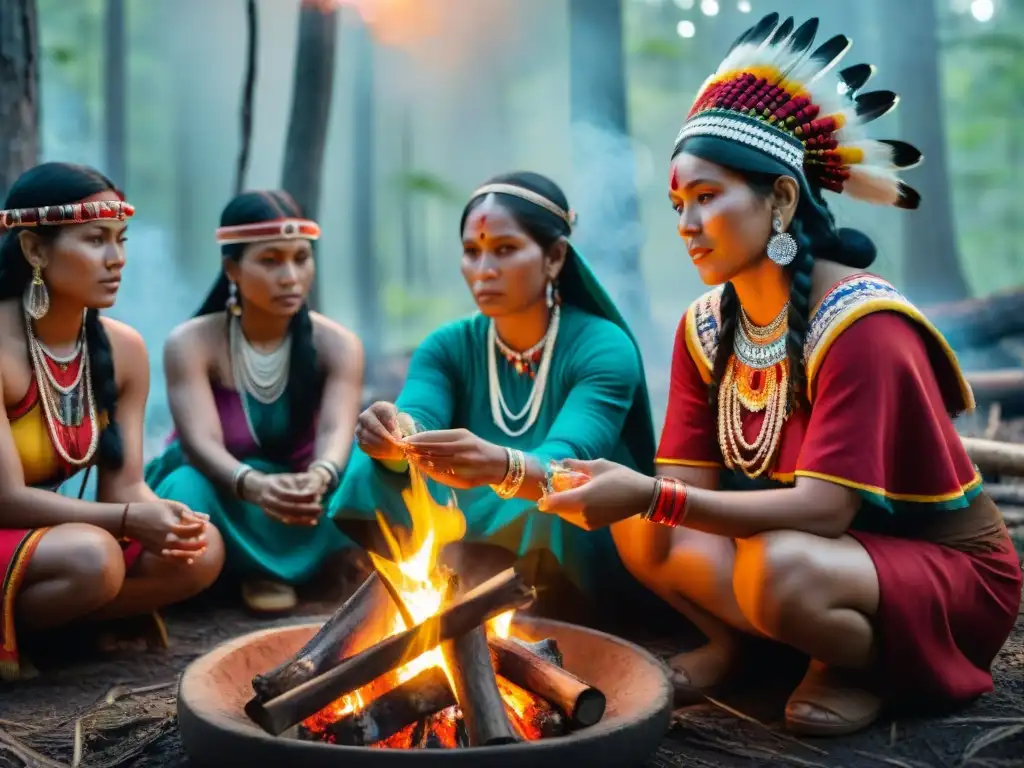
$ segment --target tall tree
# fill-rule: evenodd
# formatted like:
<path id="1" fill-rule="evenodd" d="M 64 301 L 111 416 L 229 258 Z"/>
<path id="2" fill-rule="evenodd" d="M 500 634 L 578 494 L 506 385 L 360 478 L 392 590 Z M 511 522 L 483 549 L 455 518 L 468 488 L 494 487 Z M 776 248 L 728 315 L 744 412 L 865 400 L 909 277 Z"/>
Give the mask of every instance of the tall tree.
<path id="1" fill-rule="evenodd" d="M 300 205 L 306 216 L 316 217 L 319 209 L 323 164 L 333 89 L 337 33 L 339 16 L 337 3 L 332 0 L 301 0 L 299 28 L 290 118 L 284 156 L 282 186 Z M 319 286 L 315 284 L 309 301 L 315 308 L 319 303 Z"/>
<path id="2" fill-rule="evenodd" d="M 247 53 L 240 114 L 240 145 L 236 168 L 235 193 L 237 195 L 243 192 L 249 164 L 252 134 L 254 93 L 257 73 L 258 20 L 256 0 L 247 0 Z"/>
<path id="3" fill-rule="evenodd" d="M 622 10 L 621 0 L 570 0 L 570 88 L 574 178 L 574 203 L 580 215 L 577 243 L 609 285 L 622 312 L 641 338 L 654 342 L 648 297 L 640 264 L 643 236 L 636 183 L 636 164 L 630 137 L 624 64 Z"/>
<path id="4" fill-rule="evenodd" d="M 32 0 L 0 0 L 0 127 L 0 199 L 4 198 L 11 185 L 23 172 L 37 163 L 39 158 L 39 90 L 38 60 L 39 50 L 36 1 Z"/>
<path id="5" fill-rule="evenodd" d="M 125 0 L 106 0 L 104 31 L 104 72 L 103 76 L 104 100 L 104 171 L 122 188 L 126 185 L 127 127 L 126 94 L 127 90 L 126 52 L 126 15 Z"/>
<path id="6" fill-rule="evenodd" d="M 934 0 L 901 0 L 895 3 L 878 0 L 876 7 L 889 21 L 884 27 L 894 36 L 886 47 L 886 78 L 901 97 L 899 117 L 903 135 L 923 152 L 925 160 L 921 167 L 910 172 L 907 180 L 923 193 L 920 210 L 905 218 L 903 225 L 903 265 L 904 285 L 915 300 L 925 304 L 966 298 L 969 294 L 960 262 L 951 197 L 947 155 L 948 151 L 939 68 L 938 26 Z"/>

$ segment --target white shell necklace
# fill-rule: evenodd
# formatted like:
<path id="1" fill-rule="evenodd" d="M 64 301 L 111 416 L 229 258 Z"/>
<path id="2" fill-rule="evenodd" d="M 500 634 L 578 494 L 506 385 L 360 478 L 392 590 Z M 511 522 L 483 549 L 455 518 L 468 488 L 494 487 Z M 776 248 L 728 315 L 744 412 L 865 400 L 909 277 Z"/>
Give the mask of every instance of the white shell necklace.
<path id="1" fill-rule="evenodd" d="M 490 321 L 488 332 L 488 369 L 490 404 L 494 424 L 510 437 L 521 436 L 533 426 L 537 419 L 542 405 L 560 322 L 560 308 L 556 305 L 552 310 L 548 328 L 541 341 L 544 345 L 544 351 L 528 398 L 522 409 L 517 413 L 513 413 L 505 401 L 498 376 L 497 361 L 498 338 L 494 321 Z M 510 422 L 521 421 L 525 416 L 526 420 L 518 429 L 511 429 L 506 422 L 506 416 Z"/>
<path id="2" fill-rule="evenodd" d="M 259 445 L 245 394 L 247 393 L 262 404 L 270 404 L 276 401 L 284 392 L 288 385 L 291 344 L 290 333 L 279 346 L 271 352 L 263 353 L 255 349 L 245 337 L 238 317 L 231 317 L 229 328 L 229 350 L 232 373 L 236 389 L 239 393 L 244 413 L 250 433 Z"/>

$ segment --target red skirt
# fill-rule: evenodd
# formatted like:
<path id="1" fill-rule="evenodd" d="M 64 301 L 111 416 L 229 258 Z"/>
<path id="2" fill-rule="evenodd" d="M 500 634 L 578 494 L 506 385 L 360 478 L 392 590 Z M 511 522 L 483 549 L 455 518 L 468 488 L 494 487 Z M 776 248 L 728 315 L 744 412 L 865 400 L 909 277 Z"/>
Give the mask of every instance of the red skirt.
<path id="1" fill-rule="evenodd" d="M 19 674 L 19 662 L 15 622 L 15 601 L 29 563 L 38 545 L 49 528 L 29 529 L 0 529 L 0 568 L 4 575 L 0 593 L 0 679 L 17 679 Z M 141 544 L 133 541 L 122 545 L 123 554 L 126 568 L 131 568 L 142 552 Z"/>
<path id="2" fill-rule="evenodd" d="M 872 558 L 879 578 L 880 603 L 875 625 L 880 641 L 880 672 L 889 696 L 897 701 L 924 700 L 940 705 L 959 705 L 994 689 L 990 666 L 1013 629 L 1021 603 L 1022 577 L 1021 562 L 1008 536 L 1004 538 L 996 552 L 968 554 L 939 544 L 858 531 L 850 531 Z"/>

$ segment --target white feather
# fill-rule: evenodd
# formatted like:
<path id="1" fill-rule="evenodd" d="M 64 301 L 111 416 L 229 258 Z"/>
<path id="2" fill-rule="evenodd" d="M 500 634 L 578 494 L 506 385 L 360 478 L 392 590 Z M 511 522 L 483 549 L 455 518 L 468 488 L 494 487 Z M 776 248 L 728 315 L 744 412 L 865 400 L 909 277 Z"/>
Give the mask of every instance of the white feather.
<path id="1" fill-rule="evenodd" d="M 886 169 L 895 170 L 894 161 L 894 152 L 891 146 L 875 140 L 866 139 L 860 141 L 845 143 L 841 146 L 861 149 L 864 153 L 864 159 L 857 165 L 868 166 L 878 169 Z"/>
<path id="2" fill-rule="evenodd" d="M 851 197 L 867 202 L 885 205 L 894 205 L 900 200 L 899 179 L 892 170 L 883 169 L 861 165 L 850 166 L 850 177 L 844 182 L 843 192 Z"/>

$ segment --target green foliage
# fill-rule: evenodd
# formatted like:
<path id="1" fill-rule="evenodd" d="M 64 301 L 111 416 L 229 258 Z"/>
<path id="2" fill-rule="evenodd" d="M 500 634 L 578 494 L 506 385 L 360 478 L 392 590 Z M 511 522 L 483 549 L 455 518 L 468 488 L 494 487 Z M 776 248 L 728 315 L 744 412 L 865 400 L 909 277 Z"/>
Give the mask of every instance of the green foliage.
<path id="1" fill-rule="evenodd" d="M 410 193 L 438 200 L 445 203 L 458 204 L 464 199 L 464 195 L 453 185 L 447 182 L 438 176 L 425 171 L 409 171 L 397 175 L 395 181 L 402 190 Z"/>

